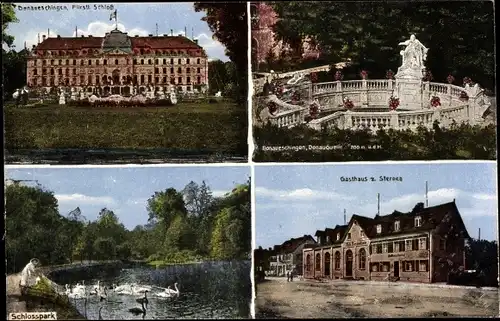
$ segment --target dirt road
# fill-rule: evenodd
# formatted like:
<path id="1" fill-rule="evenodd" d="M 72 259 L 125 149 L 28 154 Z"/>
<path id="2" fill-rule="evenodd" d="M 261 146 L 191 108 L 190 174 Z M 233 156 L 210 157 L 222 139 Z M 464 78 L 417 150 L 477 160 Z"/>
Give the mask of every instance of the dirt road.
<path id="1" fill-rule="evenodd" d="M 438 287 L 430 285 L 421 285 L 398 283 L 372 282 L 366 281 L 362 282 L 337 280 L 326 283 L 303 281 L 288 282 L 282 278 L 274 278 L 257 284 L 256 303 L 256 318 L 341 318 L 364 317 L 395 317 L 490 316 L 499 316 L 498 289 L 478 289 L 466 287 Z"/>

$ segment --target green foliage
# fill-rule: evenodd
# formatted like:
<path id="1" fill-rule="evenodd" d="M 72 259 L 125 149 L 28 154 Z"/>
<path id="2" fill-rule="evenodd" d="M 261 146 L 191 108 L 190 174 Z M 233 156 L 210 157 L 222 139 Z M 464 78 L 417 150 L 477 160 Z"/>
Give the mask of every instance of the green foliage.
<path id="1" fill-rule="evenodd" d="M 153 108 L 128 108 L 124 109 L 71 107 L 67 106 L 54 106 L 35 108 L 28 107 L 10 108 L 5 111 L 5 147 L 10 149 L 85 148 L 168 148 L 183 150 L 210 150 L 244 155 L 248 153 L 247 142 L 247 120 L 246 111 L 230 103 L 222 102 L 217 104 L 184 104 L 171 107 Z"/>
<path id="2" fill-rule="evenodd" d="M 320 161 L 371 161 L 408 159 L 417 160 L 454 159 L 473 159 L 496 160 L 496 129 L 493 124 L 486 127 L 468 125 L 470 124 L 453 125 L 448 128 L 442 128 L 436 122 L 432 130 L 420 126 L 415 133 L 409 130 L 404 131 L 388 130 L 378 130 L 375 134 L 362 130 L 357 131 L 334 128 L 317 131 L 306 126 L 298 126 L 291 129 L 280 128 L 270 125 L 254 128 L 254 136 L 258 146 L 254 155 L 254 161 L 278 161 L 282 162 L 291 161 L 315 162 Z M 278 152 L 262 150 L 262 146 L 310 146 L 308 145 L 325 146 L 336 146 L 336 150 L 300 150 L 296 151 L 290 150 Z"/>
<path id="3" fill-rule="evenodd" d="M 454 2 L 382 2 L 368 6 L 362 2 L 333 2 L 326 6 L 321 2 L 273 2 L 272 5 L 280 18 L 274 27 L 276 38 L 289 44 L 293 50 L 292 55 L 298 55 L 303 37 L 308 36 L 319 45 L 324 57 L 333 64 L 350 59 L 353 65 L 346 70 L 345 74 L 357 72 L 362 69 L 369 70 L 371 78 L 384 78 L 386 69 L 397 70 L 400 64 L 400 58 L 396 47 L 398 43 L 407 39 L 410 34 L 415 34 L 420 41 L 430 47 L 426 65 L 437 80 L 444 81 L 450 72 L 458 79 L 469 76 L 486 88 L 494 88 L 495 81 L 494 32 L 493 2 L 483 1 L 469 1 L 457 7 Z"/>
<path id="4" fill-rule="evenodd" d="M 8 25 L 11 23 L 16 23 L 19 21 L 16 16 L 15 11 L 16 4 L 7 3 L 3 3 L 1 4 L 2 18 L 2 45 L 5 44 L 9 47 L 11 47 L 14 41 L 14 36 L 8 34 L 7 31 Z"/>
<path id="5" fill-rule="evenodd" d="M 138 226 L 131 231 L 127 230 L 112 210 L 105 208 L 101 209 L 95 221 L 86 221 L 78 207 L 66 216 L 62 216 L 59 212 L 56 199 L 52 192 L 46 191 L 39 187 L 31 187 L 16 183 L 6 186 L 6 243 L 7 273 L 18 272 L 34 257 L 40 259 L 42 265 L 54 265 L 65 264 L 71 261 L 98 260 L 125 260 L 134 259 L 172 263 L 199 261 L 204 258 L 227 259 L 246 257 L 251 247 L 251 231 L 249 182 L 236 186 L 232 192 L 221 198 L 214 198 L 208 185 L 204 182 L 199 185 L 191 181 L 181 192 L 169 187 L 164 191 L 155 193 L 147 203 L 151 221 L 145 226 Z M 221 233 L 226 233 L 223 239 L 216 235 Z M 224 232 L 225 227 L 232 231 Z"/>

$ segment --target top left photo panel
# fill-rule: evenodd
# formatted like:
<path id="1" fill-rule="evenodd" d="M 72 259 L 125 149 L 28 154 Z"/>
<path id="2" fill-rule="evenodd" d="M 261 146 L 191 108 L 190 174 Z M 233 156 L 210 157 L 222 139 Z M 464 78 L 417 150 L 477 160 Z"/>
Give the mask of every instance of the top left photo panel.
<path id="1" fill-rule="evenodd" d="M 123 164 L 248 162 L 248 157 L 248 53 L 248 31 L 247 2 L 217 3 L 200 2 L 140 3 L 97 3 L 2 3 L 2 74 L 4 117 L 4 158 L 6 164 Z"/>

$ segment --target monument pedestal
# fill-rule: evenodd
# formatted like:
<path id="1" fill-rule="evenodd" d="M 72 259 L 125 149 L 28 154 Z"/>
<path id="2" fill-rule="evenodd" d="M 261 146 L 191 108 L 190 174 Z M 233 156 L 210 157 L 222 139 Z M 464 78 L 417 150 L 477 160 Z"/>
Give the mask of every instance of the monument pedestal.
<path id="1" fill-rule="evenodd" d="M 395 94 L 400 100 L 400 105 L 403 109 L 407 109 L 416 110 L 422 108 L 422 80 L 420 79 L 398 78 L 396 75 L 396 87 Z"/>

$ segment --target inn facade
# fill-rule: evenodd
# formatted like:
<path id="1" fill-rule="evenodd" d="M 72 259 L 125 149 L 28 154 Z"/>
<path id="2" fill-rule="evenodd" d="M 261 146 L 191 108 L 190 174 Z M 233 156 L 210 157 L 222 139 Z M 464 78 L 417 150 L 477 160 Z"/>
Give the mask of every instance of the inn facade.
<path id="1" fill-rule="evenodd" d="M 319 244 L 313 248 L 303 249 L 304 278 L 313 279 L 342 279 L 419 282 L 423 283 L 446 282 L 449 272 L 455 269 L 466 268 L 465 255 L 466 243 L 470 238 L 454 200 L 452 202 L 425 208 L 423 203 L 418 203 L 410 213 L 395 212 L 384 216 L 377 215 L 373 218 L 357 215 L 353 215 L 347 225 L 338 225 L 334 228 L 316 232 Z"/>
<path id="2" fill-rule="evenodd" d="M 74 37 L 46 37 L 38 44 L 33 46 L 27 61 L 27 88 L 43 88 L 47 90 L 59 87 L 64 87 L 102 95 L 116 94 L 131 95 L 135 91 L 141 93 L 150 89 L 168 91 L 174 89 L 185 92 L 208 89 L 208 59 L 205 51 L 196 41 L 181 35 L 174 36 L 165 34 L 157 36 L 150 35 L 146 37 L 136 36 L 130 36 L 126 33 L 116 29 L 108 33 L 103 37 L 86 36 Z"/>

